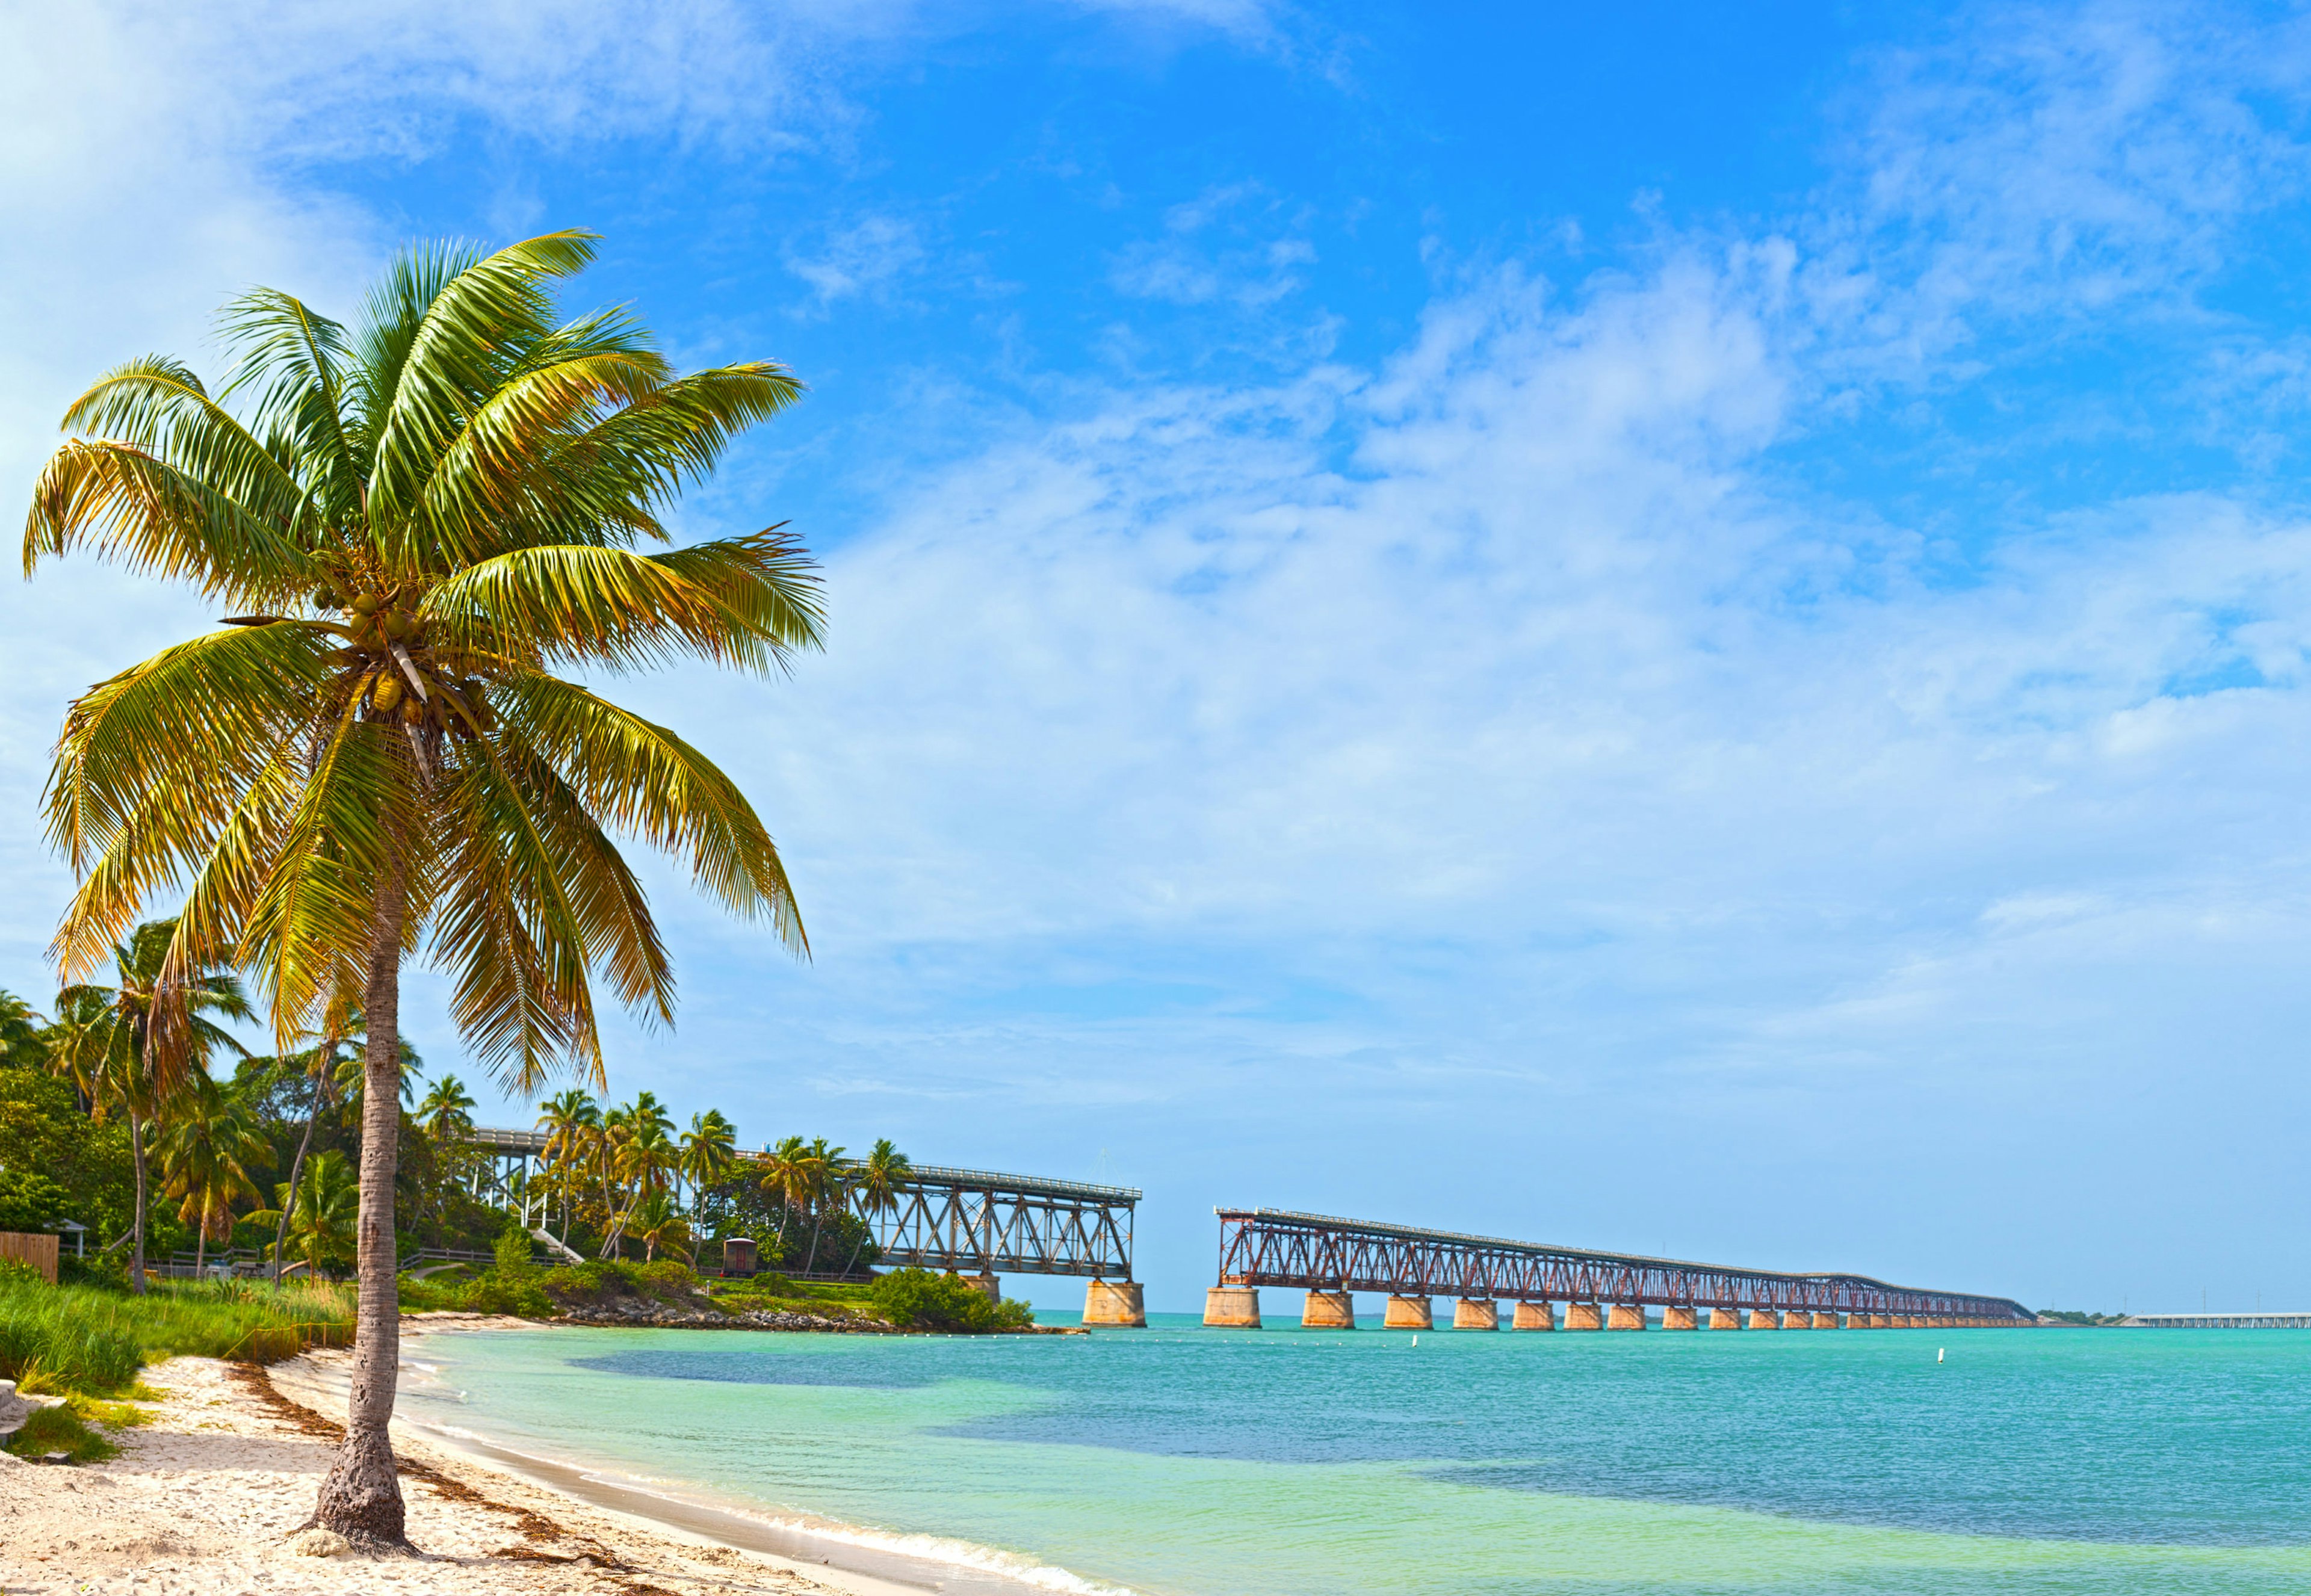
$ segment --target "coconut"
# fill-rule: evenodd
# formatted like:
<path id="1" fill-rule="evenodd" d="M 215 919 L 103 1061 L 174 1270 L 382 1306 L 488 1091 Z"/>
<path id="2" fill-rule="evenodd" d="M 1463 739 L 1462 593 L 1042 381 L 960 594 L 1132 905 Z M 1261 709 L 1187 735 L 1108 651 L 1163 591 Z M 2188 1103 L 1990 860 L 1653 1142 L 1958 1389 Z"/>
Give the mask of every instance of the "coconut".
<path id="1" fill-rule="evenodd" d="M 372 704 L 379 712 L 389 712 L 401 702 L 403 695 L 403 684 L 397 675 L 382 675 L 378 680 L 372 693 Z"/>
<path id="2" fill-rule="evenodd" d="M 366 616 L 373 615 L 386 605 L 382 597 L 375 594 L 362 593 L 353 597 L 349 607 L 356 615 Z"/>
<path id="3" fill-rule="evenodd" d="M 387 613 L 382 618 L 380 624 L 386 637 L 396 641 L 406 640 L 414 632 L 416 625 L 414 617 L 397 609 Z"/>
<path id="4" fill-rule="evenodd" d="M 316 609 L 325 611 L 340 608 L 340 599 L 334 589 L 325 585 L 315 589 L 311 597 L 311 603 Z"/>

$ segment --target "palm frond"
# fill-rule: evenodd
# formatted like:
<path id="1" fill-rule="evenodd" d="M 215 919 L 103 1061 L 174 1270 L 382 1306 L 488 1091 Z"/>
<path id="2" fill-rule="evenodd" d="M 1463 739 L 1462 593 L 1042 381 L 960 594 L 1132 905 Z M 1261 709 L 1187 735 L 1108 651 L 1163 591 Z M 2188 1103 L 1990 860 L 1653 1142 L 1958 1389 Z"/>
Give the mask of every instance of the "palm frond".
<path id="1" fill-rule="evenodd" d="M 83 546 L 135 571 L 188 582 L 238 606 L 255 606 L 283 600 L 311 582 L 317 571 L 310 555 L 262 506 L 248 504 L 143 449 L 107 439 L 67 441 L 45 465 L 35 484 L 25 534 L 22 566 L 29 576 L 41 559 Z"/>
<path id="2" fill-rule="evenodd" d="M 768 830 L 736 783 L 710 760 L 673 733 L 573 685 L 541 675 L 509 678 L 499 688 L 504 721 L 577 790 L 588 808 L 611 824 L 685 860 L 697 884 L 742 916 L 768 915 L 780 938 L 798 954 L 807 955 L 808 945 L 789 880 Z"/>

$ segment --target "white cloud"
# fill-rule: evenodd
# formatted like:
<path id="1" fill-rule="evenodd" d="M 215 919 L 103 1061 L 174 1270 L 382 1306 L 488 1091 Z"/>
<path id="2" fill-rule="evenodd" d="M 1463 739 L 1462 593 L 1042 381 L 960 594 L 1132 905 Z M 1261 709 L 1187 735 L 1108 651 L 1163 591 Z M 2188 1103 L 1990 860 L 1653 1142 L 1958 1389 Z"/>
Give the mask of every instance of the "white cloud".
<path id="1" fill-rule="evenodd" d="M 927 254 L 913 224 L 900 218 L 870 215 L 843 228 L 830 231 L 818 249 L 807 253 L 789 246 L 783 256 L 788 270 L 811 286 L 819 311 L 843 299 L 885 293 L 920 267 Z"/>

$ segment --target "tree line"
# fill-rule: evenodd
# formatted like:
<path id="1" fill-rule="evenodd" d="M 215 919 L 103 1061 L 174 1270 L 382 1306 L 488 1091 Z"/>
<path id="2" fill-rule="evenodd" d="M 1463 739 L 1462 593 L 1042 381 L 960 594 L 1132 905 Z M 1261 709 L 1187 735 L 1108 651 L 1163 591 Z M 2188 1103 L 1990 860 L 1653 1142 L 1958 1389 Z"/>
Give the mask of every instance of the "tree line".
<path id="1" fill-rule="evenodd" d="M 149 1055 L 151 1005 L 174 921 L 145 921 L 113 950 L 111 983 L 79 982 L 57 992 L 50 1018 L 17 996 L 0 990 L 0 1230 L 39 1231 L 80 1223 L 96 1245 L 95 1260 L 80 1271 L 101 1278 L 118 1269 L 132 1290 L 145 1291 L 151 1259 L 191 1250 L 196 1270 L 225 1249 L 258 1252 L 274 1274 L 338 1275 L 354 1263 L 367 1036 L 360 1010 L 344 1007 L 298 1051 L 256 1055 L 224 1024 L 256 1017 L 235 972 L 205 970 L 189 1001 L 192 1068 L 156 1070 Z M 736 1234 L 756 1240 L 763 1267 L 850 1273 L 875 1257 L 871 1221 L 895 1208 L 910 1164 L 887 1138 L 859 1159 L 824 1138 L 790 1136 L 756 1155 L 740 1153 L 733 1123 L 716 1108 L 693 1114 L 679 1134 L 669 1109 L 649 1090 L 615 1105 L 573 1086 L 538 1104 L 546 1147 L 528 1186 L 504 1195 L 545 1214 L 554 1243 L 606 1259 L 670 1256 L 695 1264 L 703 1247 Z M 474 1142 L 475 1101 L 455 1073 L 428 1082 L 417 1051 L 403 1041 L 397 1175 L 397 1250 L 492 1248 L 510 1223 L 508 1209 L 486 1199 L 488 1153 Z"/>

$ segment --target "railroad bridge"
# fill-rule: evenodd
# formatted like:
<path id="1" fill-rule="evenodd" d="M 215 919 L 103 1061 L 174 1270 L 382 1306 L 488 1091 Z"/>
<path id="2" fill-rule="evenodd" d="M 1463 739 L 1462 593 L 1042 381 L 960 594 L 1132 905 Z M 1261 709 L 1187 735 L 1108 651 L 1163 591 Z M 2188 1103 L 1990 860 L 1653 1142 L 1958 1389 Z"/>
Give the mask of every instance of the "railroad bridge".
<path id="1" fill-rule="evenodd" d="M 954 1167 L 915 1164 L 897 1188 L 893 1208 L 864 1216 L 885 1264 L 956 1271 L 990 1296 L 997 1295 L 999 1272 L 1086 1278 L 1086 1324 L 1145 1325 L 1143 1287 L 1132 1277 L 1134 1223 L 1140 1190 Z M 486 1154 L 479 1194 L 513 1209 L 536 1234 L 545 1223 L 546 1207 L 531 1177 L 532 1164 L 543 1159 L 547 1136 L 537 1130 L 480 1129 L 472 1139 Z M 766 1154 L 740 1151 L 739 1160 L 760 1163 Z"/>
<path id="2" fill-rule="evenodd" d="M 1499 1304 L 1512 1302 L 1513 1330 L 1556 1330 L 1561 1304 L 1565 1330 L 1644 1330 L 1649 1305 L 1661 1307 L 1662 1328 L 1676 1330 L 1714 1329 L 1931 1328 L 2032 1324 L 2036 1316 L 2010 1299 L 1899 1286 L 1856 1275 L 1773 1272 L 1560 1247 L 1272 1209 L 1221 1209 L 1220 1280 L 1208 1294 L 1205 1324 L 1257 1329 L 1261 1321 L 1258 1288 L 1266 1286 L 1304 1289 L 1304 1326 L 1353 1329 L 1355 1292 L 1386 1294 L 1386 1328 L 1431 1329 L 1435 1296 L 1455 1296 L 1454 1329 L 1500 1329 Z"/>

